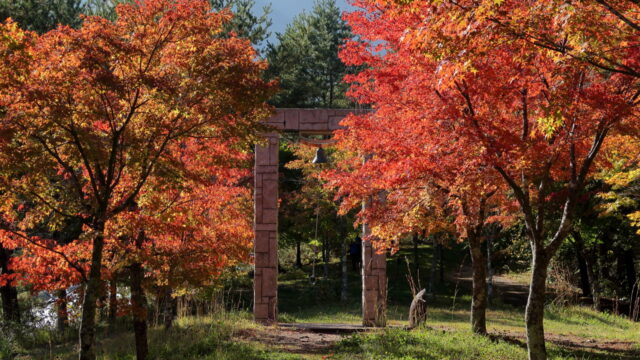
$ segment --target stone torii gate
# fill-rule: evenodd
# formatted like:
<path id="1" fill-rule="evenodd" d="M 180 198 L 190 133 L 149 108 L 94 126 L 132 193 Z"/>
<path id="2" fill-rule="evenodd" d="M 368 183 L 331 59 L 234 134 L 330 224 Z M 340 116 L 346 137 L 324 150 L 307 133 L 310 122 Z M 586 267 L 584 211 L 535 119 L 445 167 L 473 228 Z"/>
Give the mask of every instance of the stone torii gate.
<path id="1" fill-rule="evenodd" d="M 257 322 L 265 324 L 277 323 L 278 312 L 277 308 L 278 300 L 277 288 L 278 264 L 277 252 L 278 246 L 278 196 L 279 132 L 263 134 L 267 141 L 265 145 L 257 145 L 255 150 L 254 187 L 254 225 L 255 237 L 254 246 L 255 262 L 254 285 L 254 317 Z M 386 275 L 386 254 L 376 254 L 370 242 L 363 240 L 362 297 L 363 326 L 384 326 L 386 321 L 387 280 Z M 330 134 L 340 128 L 339 122 L 353 110 L 315 109 L 277 109 L 276 113 L 266 124 L 281 132 L 294 132 L 300 134 Z M 363 238 L 370 233 L 366 224 L 363 228 Z"/>

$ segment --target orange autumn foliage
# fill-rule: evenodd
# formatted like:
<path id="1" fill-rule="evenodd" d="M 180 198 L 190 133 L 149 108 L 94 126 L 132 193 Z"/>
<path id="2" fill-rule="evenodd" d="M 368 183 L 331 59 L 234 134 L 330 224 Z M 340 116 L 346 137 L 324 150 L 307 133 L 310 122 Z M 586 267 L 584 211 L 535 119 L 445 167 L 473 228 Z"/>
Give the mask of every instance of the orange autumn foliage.
<path id="1" fill-rule="evenodd" d="M 102 282 L 105 258 L 120 246 L 110 232 L 137 207 L 141 212 L 157 210 L 159 205 L 179 193 L 194 198 L 193 215 L 202 221 L 232 219 L 235 237 L 212 236 L 217 241 L 237 241 L 238 249 L 246 247 L 247 231 L 245 222 L 239 217 L 232 217 L 243 191 L 230 180 L 238 176 L 232 171 L 221 171 L 207 184 L 185 179 L 200 171 L 202 153 L 221 169 L 232 169 L 257 139 L 261 120 L 270 115 L 271 109 L 266 103 L 276 84 L 263 81 L 262 72 L 267 65 L 260 61 L 248 40 L 221 35 L 232 14 L 212 12 L 209 3 L 203 0 L 149 0 L 118 5 L 115 23 L 98 17 L 87 17 L 79 30 L 63 26 L 42 35 L 23 31 L 10 21 L 0 26 L 0 138 L 0 211 L 2 215 L 3 243 L 20 247 L 47 272 L 74 268 L 86 284 L 81 332 L 81 359 L 93 358 L 95 304 Z M 71 241 L 80 254 L 60 247 L 68 245 L 50 241 L 52 232 L 63 231 L 73 220 L 82 222 L 82 232 Z M 223 217 L 203 215 L 206 196 L 212 205 L 233 207 Z M 198 227 L 176 207 L 169 222 Z M 174 154 L 184 146 L 193 151 L 178 161 Z M 201 226 L 202 236 L 220 233 Z M 45 260 L 52 253 L 65 261 Z M 153 221 L 164 222 L 149 216 L 146 220 L 152 228 Z M 147 208 L 146 199 L 159 199 Z M 225 261 L 221 260 L 212 262 L 217 267 Z M 228 198 L 234 191 L 238 198 Z"/>

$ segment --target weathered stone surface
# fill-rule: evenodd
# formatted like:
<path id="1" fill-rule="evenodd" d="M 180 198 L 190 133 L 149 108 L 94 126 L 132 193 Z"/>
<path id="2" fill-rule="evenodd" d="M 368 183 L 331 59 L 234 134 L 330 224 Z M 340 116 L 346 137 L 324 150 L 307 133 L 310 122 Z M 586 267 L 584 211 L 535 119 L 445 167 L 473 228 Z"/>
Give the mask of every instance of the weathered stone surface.
<path id="1" fill-rule="evenodd" d="M 332 131 L 342 128 L 339 124 L 342 119 L 351 113 L 361 113 L 368 110 L 340 109 L 303 109 L 289 108 L 287 109 L 277 109 L 275 114 L 267 121 L 268 125 L 280 130 L 289 131 L 297 131 L 301 130 L 310 131 Z"/>
<path id="2" fill-rule="evenodd" d="M 269 238 L 270 232 L 268 231 L 255 231 L 255 252 L 258 253 L 269 252 L 270 248 L 270 243 Z"/>
<path id="3" fill-rule="evenodd" d="M 271 263 L 271 259 L 270 254 L 269 252 L 256 252 L 255 255 L 255 264 L 256 268 L 261 268 L 263 271 L 263 280 L 264 282 L 264 277 L 267 272 L 264 270 L 267 270 Z"/>
<path id="4" fill-rule="evenodd" d="M 278 234 L 278 167 L 279 135 L 275 133 L 264 134 L 265 142 L 255 148 L 254 191 L 255 209 L 254 222 L 255 237 L 254 250 L 255 257 L 254 294 L 254 316 L 257 323 L 272 324 L 277 322 L 277 288 L 278 260 L 277 256 Z M 376 254 L 369 242 L 363 242 L 363 325 L 368 326 L 383 326 L 385 317 L 387 283 L 386 276 L 386 254 Z M 339 121 L 355 110 L 311 109 L 277 109 L 276 113 L 266 123 L 273 128 L 286 131 L 306 131 L 323 133 L 340 129 Z M 366 236 L 367 230 L 364 226 L 363 230 Z"/>
<path id="5" fill-rule="evenodd" d="M 255 304 L 254 305 L 254 314 L 256 321 L 264 320 L 268 319 L 268 303 L 265 304 L 261 303 L 257 303 Z"/>
<path id="6" fill-rule="evenodd" d="M 254 226 L 255 230 L 260 231 L 277 231 L 277 224 L 272 224 L 256 223 Z"/>
<path id="7" fill-rule="evenodd" d="M 262 192 L 263 205 L 262 205 L 264 209 L 277 209 L 278 191 L 278 184 L 276 180 L 263 180 L 262 185 L 263 194 Z"/>
<path id="8" fill-rule="evenodd" d="M 362 291 L 362 299 L 363 321 L 363 326 L 374 326 L 381 327 L 386 326 L 387 290 L 386 265 L 386 253 L 377 253 L 370 241 L 363 241 L 363 259 L 362 282 L 363 286 Z M 371 232 L 366 224 L 363 227 L 363 239 L 366 239 Z"/>
<path id="9" fill-rule="evenodd" d="M 255 257 L 254 294 L 254 317 L 257 322 L 268 324 L 277 322 L 277 234 L 278 170 L 278 156 L 279 134 L 266 134 L 266 143 L 256 146 L 255 157 L 254 195 L 255 199 L 254 229 L 255 233 L 254 250 Z M 281 119 L 284 125 L 284 114 Z"/>
<path id="10" fill-rule="evenodd" d="M 277 124 L 285 124 L 285 120 L 286 120 L 285 116 L 286 112 L 284 111 L 277 110 L 275 114 L 268 120 L 268 122 L 270 125 Z"/>
<path id="11" fill-rule="evenodd" d="M 259 145 L 258 146 L 257 144 L 255 153 L 256 165 L 259 166 L 267 166 L 271 164 L 270 161 L 269 151 L 268 147 Z"/>
<path id="12" fill-rule="evenodd" d="M 262 296 L 264 297 L 275 297 L 277 293 L 277 268 L 264 268 L 263 273 Z"/>
<path id="13" fill-rule="evenodd" d="M 331 116 L 329 119 L 329 123 L 328 125 L 330 130 L 336 130 L 341 128 L 340 123 L 344 117 L 345 116 Z"/>
<path id="14" fill-rule="evenodd" d="M 283 112 L 285 117 L 285 129 L 295 131 L 299 129 L 299 113 L 296 111 L 288 111 L 293 109 L 281 109 L 283 110 L 278 110 Z"/>

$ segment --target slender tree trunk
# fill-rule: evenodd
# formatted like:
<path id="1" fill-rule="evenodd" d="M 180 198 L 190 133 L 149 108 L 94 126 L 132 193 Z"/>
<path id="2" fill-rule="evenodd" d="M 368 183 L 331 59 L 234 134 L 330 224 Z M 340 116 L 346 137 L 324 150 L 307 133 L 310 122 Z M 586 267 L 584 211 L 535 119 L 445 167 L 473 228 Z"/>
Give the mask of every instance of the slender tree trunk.
<path id="1" fill-rule="evenodd" d="M 581 247 L 581 243 L 580 245 L 577 240 L 573 242 L 576 252 L 576 260 L 577 260 L 580 279 L 580 287 L 582 292 L 582 296 L 587 297 L 591 296 L 591 288 L 588 273 L 587 267 L 587 263 L 584 256 L 584 251 Z"/>
<path id="2" fill-rule="evenodd" d="M 133 310 L 133 324 L 135 340 L 136 354 L 136 360 L 145 360 L 148 354 L 147 327 L 146 297 L 142 286 L 142 282 L 144 275 L 144 270 L 141 263 L 137 262 L 132 264 L 130 269 L 131 283 L 131 298 Z"/>
<path id="3" fill-rule="evenodd" d="M 7 284 L 0 287 L 0 296 L 2 299 L 3 312 L 4 320 L 8 322 L 20 322 L 20 313 L 17 290 L 14 286 Z M 14 251 L 3 248 L 0 244 L 0 274 L 11 274 L 13 273 L 9 268 L 9 262 L 13 252 Z"/>
<path id="4" fill-rule="evenodd" d="M 341 302 L 346 302 L 348 298 L 348 275 L 347 256 L 347 252 L 348 244 L 342 244 L 341 269 L 341 279 L 342 277 L 341 286 L 341 297 L 340 295 Z"/>
<path id="5" fill-rule="evenodd" d="M 437 248 L 438 261 L 439 277 L 439 284 L 443 284 L 444 282 L 444 274 L 443 253 L 443 247 L 442 243 L 438 243 Z"/>
<path id="6" fill-rule="evenodd" d="M 61 289 L 56 292 L 57 300 L 56 309 L 57 307 L 57 329 L 59 332 L 63 332 L 66 330 L 68 322 L 67 294 L 65 289 Z"/>
<path id="7" fill-rule="evenodd" d="M 499 230 L 495 230 L 492 235 L 487 237 L 486 243 L 487 265 L 487 302 L 490 303 L 493 297 L 494 290 L 493 283 L 494 270 L 492 264 L 492 245 L 493 237 L 498 235 Z"/>
<path id="8" fill-rule="evenodd" d="M 428 292 L 431 296 L 434 292 L 434 286 L 436 276 L 437 262 L 437 252 L 438 244 L 437 240 L 435 236 L 432 236 L 432 257 L 429 282 L 428 291 Z"/>
<path id="9" fill-rule="evenodd" d="M 109 325 L 113 327 L 115 324 L 117 316 L 117 278 L 115 273 L 109 283 L 109 308 L 108 319 Z"/>
<path id="10" fill-rule="evenodd" d="M 95 347 L 95 326 L 97 305 L 96 302 L 100 292 L 102 260 L 104 243 L 104 229 L 105 223 L 102 217 L 98 217 L 93 227 L 96 233 L 93 242 L 92 255 L 89 276 L 84 294 L 80 331 L 80 349 L 79 360 L 93 360 L 96 358 Z"/>
<path id="11" fill-rule="evenodd" d="M 594 309 L 599 311 L 601 308 L 600 293 L 601 295 L 600 288 L 600 284 L 598 279 L 594 270 L 594 260 L 587 257 L 585 257 L 586 264 L 587 268 L 587 275 L 589 279 L 590 286 L 593 305 Z"/>
<path id="12" fill-rule="evenodd" d="M 526 330 L 529 360 L 546 360 L 547 358 L 543 323 L 547 274 L 550 257 L 540 250 L 535 250 L 532 259 L 533 265 L 528 300 L 525 313 Z"/>
<path id="13" fill-rule="evenodd" d="M 626 262 L 627 279 L 628 278 L 630 288 L 629 297 L 629 317 L 632 321 L 636 321 L 635 311 L 636 305 L 638 302 L 638 296 L 640 295 L 640 291 L 638 288 L 640 285 L 636 272 L 635 259 L 635 253 L 633 248 L 626 250 L 625 262 Z"/>
<path id="14" fill-rule="evenodd" d="M 600 284 L 605 284 L 606 280 L 606 274 L 610 274 L 610 262 L 607 258 L 608 253 L 609 249 L 609 236 L 606 232 L 602 239 L 597 247 L 598 250 L 596 254 L 596 262 L 595 260 L 597 270 L 596 281 L 598 284 L 598 290 L 602 290 L 600 288 Z M 595 308 L 599 311 L 603 310 L 602 303 L 600 296 L 602 293 L 599 291 L 598 298 L 598 302 Z"/>
<path id="15" fill-rule="evenodd" d="M 301 252 L 301 242 L 298 238 L 298 240 L 296 240 L 296 266 L 298 269 L 302 269 Z"/>
<path id="16" fill-rule="evenodd" d="M 329 277 L 329 263 L 328 265 L 329 259 L 329 255 L 328 242 L 326 239 L 326 233 L 323 239 L 323 276 L 326 281 Z"/>
<path id="17" fill-rule="evenodd" d="M 624 251 L 624 255 L 623 255 L 626 273 L 628 289 L 627 290 L 629 295 L 631 296 L 634 286 L 637 281 L 637 276 L 635 271 L 634 256 L 633 250 L 629 249 Z"/>
<path id="18" fill-rule="evenodd" d="M 602 242 L 607 241 L 606 236 L 597 247 L 597 257 L 595 261 L 596 265 L 596 281 L 600 284 L 605 284 L 605 273 L 608 273 L 607 252 L 607 244 Z M 602 308 L 602 302 L 599 296 L 598 306 L 597 304 L 596 309 L 601 312 Z"/>
<path id="19" fill-rule="evenodd" d="M 20 314 L 18 298 L 17 290 L 14 286 L 8 285 L 0 287 L 0 295 L 2 298 L 3 308 L 4 320 L 8 322 L 20 322 Z"/>
<path id="20" fill-rule="evenodd" d="M 594 309 L 599 310 L 600 308 L 600 295 L 598 279 L 597 279 L 593 268 L 594 262 L 593 258 L 587 254 L 584 241 L 581 235 L 578 231 L 572 231 L 572 237 L 574 238 L 576 246 L 579 250 L 578 250 L 582 255 L 582 256 L 585 261 L 585 265 L 587 277 L 589 283 L 589 287 L 592 299 Z"/>
<path id="21" fill-rule="evenodd" d="M 480 239 L 476 235 L 470 236 L 469 240 L 472 265 L 472 271 L 473 289 L 471 311 L 471 319 L 472 331 L 477 334 L 483 335 L 487 335 L 486 324 L 487 292 L 486 269 L 487 271 L 487 258 L 483 250 Z"/>
<path id="22" fill-rule="evenodd" d="M 131 297 L 133 316 L 133 322 L 135 342 L 137 360 L 146 360 L 148 355 L 147 324 L 147 301 L 143 286 L 144 270 L 142 263 L 138 261 L 133 263 L 130 267 L 131 293 Z M 135 245 L 137 249 L 142 249 L 145 236 L 142 230 L 135 239 Z"/>
<path id="23" fill-rule="evenodd" d="M 162 298 L 162 314 L 165 331 L 171 328 L 175 317 L 174 306 L 173 291 L 170 286 L 166 286 L 161 290 L 163 291 Z"/>

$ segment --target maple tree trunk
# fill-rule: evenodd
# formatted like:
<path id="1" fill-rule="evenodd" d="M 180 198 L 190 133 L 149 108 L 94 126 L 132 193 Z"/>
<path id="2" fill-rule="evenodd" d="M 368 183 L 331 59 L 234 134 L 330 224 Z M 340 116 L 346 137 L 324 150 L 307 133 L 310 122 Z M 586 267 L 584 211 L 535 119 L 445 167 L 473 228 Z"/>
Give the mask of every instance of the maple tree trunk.
<path id="1" fill-rule="evenodd" d="M 7 284 L 0 287 L 0 296 L 2 299 L 3 312 L 4 320 L 8 322 L 20 322 L 20 313 L 17 290 L 14 286 Z M 0 266 L 1 274 L 11 274 L 12 272 L 8 267 L 9 261 L 14 251 L 3 248 L 0 244 Z"/>
<path id="2" fill-rule="evenodd" d="M 492 252 L 491 254 L 492 246 L 493 236 L 497 236 L 497 231 L 491 236 L 487 237 L 486 243 L 487 271 L 487 303 L 491 303 L 493 296 L 494 290 L 493 281 L 494 271 L 492 263 Z"/>
<path id="3" fill-rule="evenodd" d="M 67 294 L 65 289 L 61 289 L 56 292 L 56 295 L 58 299 L 56 306 L 57 308 L 57 329 L 59 332 L 63 332 L 66 330 L 68 322 L 68 317 L 67 298 L 66 300 Z"/>
<path id="4" fill-rule="evenodd" d="M 535 251 L 533 255 L 533 266 L 528 300 L 525 313 L 526 331 L 529 360 L 546 360 L 547 356 L 544 333 L 544 308 L 547 276 L 550 257 L 545 254 L 541 251 Z"/>
<path id="5" fill-rule="evenodd" d="M 105 222 L 102 218 L 98 217 L 93 227 L 96 232 L 94 237 L 91 262 L 89 277 L 85 287 L 80 328 L 80 349 L 79 360 L 93 360 L 96 358 L 95 349 L 95 328 L 97 304 L 96 304 L 102 282 L 101 277 L 102 259 L 104 243 L 104 230 Z"/>
<path id="6" fill-rule="evenodd" d="M 6 285 L 1 287 L 0 288 L 0 293 L 2 298 L 3 308 L 4 320 L 8 322 L 20 322 L 20 313 L 18 299 L 17 294 L 17 290 L 14 286 Z"/>
<path id="7" fill-rule="evenodd" d="M 111 326 L 115 325 L 117 314 L 117 279 L 115 273 L 110 281 L 109 286 L 109 306 L 108 321 Z"/>
<path id="8" fill-rule="evenodd" d="M 473 287 L 471 311 L 471 319 L 472 331 L 477 334 L 483 335 L 487 335 L 486 324 L 487 292 L 486 270 L 487 272 L 487 258 L 482 248 L 480 240 L 474 236 L 469 238 L 472 265 L 472 273 Z"/>
<path id="9" fill-rule="evenodd" d="M 131 288 L 131 297 L 133 312 L 133 325 L 135 338 L 136 356 L 136 360 L 144 360 L 148 357 L 147 323 L 146 298 L 142 284 L 144 276 L 144 270 L 141 263 L 135 263 L 130 266 Z"/>

